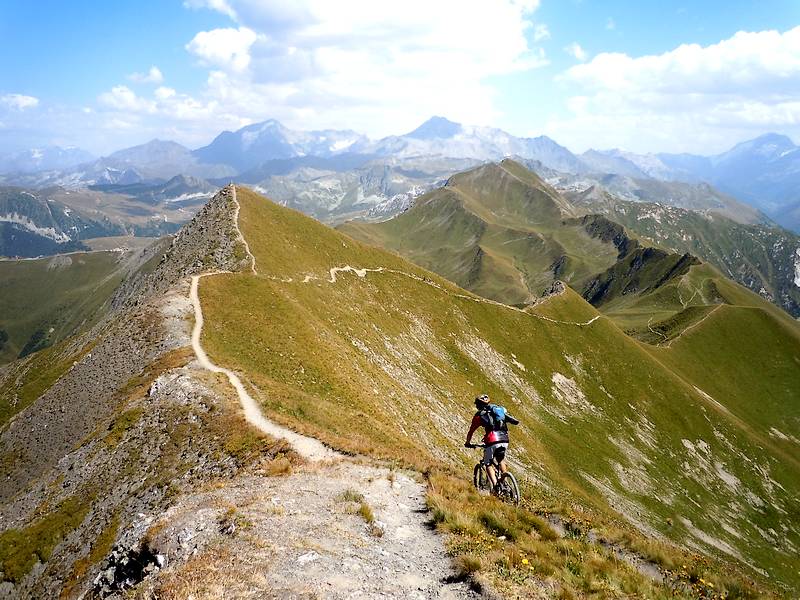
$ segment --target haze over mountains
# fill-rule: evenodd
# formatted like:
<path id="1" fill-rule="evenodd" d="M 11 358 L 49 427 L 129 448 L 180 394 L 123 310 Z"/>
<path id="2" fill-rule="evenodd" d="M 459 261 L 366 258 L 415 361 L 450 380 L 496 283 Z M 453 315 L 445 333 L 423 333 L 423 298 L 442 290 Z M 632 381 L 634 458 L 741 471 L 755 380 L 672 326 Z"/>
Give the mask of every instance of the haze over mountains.
<path id="1" fill-rule="evenodd" d="M 89 154 L 76 148 L 33 150 L 0 159 L 0 173 L 6 183 L 30 187 L 59 185 L 72 188 L 97 184 L 127 184 L 166 179 L 179 174 L 218 180 L 242 175 L 241 180 L 260 185 L 269 193 L 269 177 L 307 169 L 329 173 L 351 172 L 370 164 L 402 165 L 423 159 L 429 164 L 436 159 L 451 161 L 444 170 L 433 170 L 437 175 L 471 166 L 464 161 L 488 161 L 511 157 L 538 161 L 546 168 L 575 175 L 610 174 L 638 179 L 709 184 L 759 210 L 786 228 L 800 230 L 800 151 L 788 137 L 771 133 L 737 145 L 729 151 L 713 156 L 662 153 L 642 155 L 618 150 L 589 150 L 577 156 L 548 137 L 522 138 L 496 128 L 467 126 L 435 116 L 412 131 L 374 141 L 352 130 L 295 131 L 273 119 L 219 134 L 209 145 L 193 150 L 171 141 L 155 140 L 88 162 Z M 346 196 L 349 190 L 343 190 L 339 196 Z"/>

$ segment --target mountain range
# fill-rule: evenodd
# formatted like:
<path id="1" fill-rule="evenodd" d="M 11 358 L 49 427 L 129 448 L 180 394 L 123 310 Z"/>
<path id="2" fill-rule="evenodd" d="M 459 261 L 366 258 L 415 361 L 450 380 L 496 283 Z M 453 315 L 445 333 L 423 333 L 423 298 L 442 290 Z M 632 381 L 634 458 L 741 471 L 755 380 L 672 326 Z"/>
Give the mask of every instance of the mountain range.
<path id="1" fill-rule="evenodd" d="M 706 182 L 757 208 L 786 228 L 800 232 L 800 149 L 787 136 L 770 133 L 738 144 L 726 152 L 711 156 L 703 156 L 688 154 L 660 154 L 638 155 L 617 150 L 584 153 L 581 158 L 596 170 L 635 177 L 649 177 L 664 180 Z"/>
<path id="2" fill-rule="evenodd" d="M 620 151 L 590 151 L 577 156 L 548 138 L 517 138 L 497 129 L 465 126 L 436 116 L 406 134 L 372 141 L 351 131 L 295 132 L 272 120 L 221 134 L 205 148 L 193 151 L 173 142 L 155 140 L 143 145 L 123 150 L 73 169 L 16 174 L 5 179 L 30 185 L 25 199 L 42 194 L 35 189 L 55 183 L 63 187 L 60 193 L 46 192 L 91 222 L 104 223 L 102 236 L 132 233 L 154 235 L 172 231 L 192 216 L 214 191 L 234 177 L 284 205 L 334 224 L 353 218 L 376 222 L 406 211 L 421 195 L 444 185 L 453 174 L 511 154 L 559 191 L 582 201 L 581 211 L 596 210 L 625 225 L 631 233 L 660 241 L 666 250 L 693 252 L 752 290 L 798 316 L 797 238 L 774 223 L 776 203 L 754 206 L 705 182 L 703 178 L 735 181 L 732 174 L 748 173 L 746 164 L 774 165 L 762 172 L 772 176 L 797 156 L 788 138 L 767 135 L 710 158 L 687 155 L 641 155 Z M 19 202 L 14 213 L 5 211 L 3 254 L 29 256 L 79 248 L 86 236 L 61 231 L 63 246 L 41 235 L 49 226 L 32 202 L 27 215 Z M 668 220 L 658 223 L 648 216 L 661 214 L 659 207 L 625 207 L 627 202 L 647 203 L 687 210 L 675 223 Z"/>
<path id="3" fill-rule="evenodd" d="M 82 149 L 70 146 L 66 147 L 50 146 L 41 148 L 36 148 L 0 156 L 0 173 L 32 173 L 36 172 L 67 169 L 93 160 L 93 155 Z"/>
<path id="4" fill-rule="evenodd" d="M 320 168 L 326 175 L 351 171 L 367 164 L 400 166 L 407 162 L 448 160 L 453 173 L 480 162 L 512 157 L 541 163 L 546 168 L 572 175 L 613 175 L 641 180 L 709 184 L 739 201 L 748 204 L 783 226 L 800 232 L 800 198 L 796 195 L 800 178 L 800 151 L 788 137 L 770 133 L 739 144 L 728 151 L 714 156 L 660 153 L 643 155 L 619 150 L 589 150 L 577 156 L 545 135 L 531 138 L 515 136 L 497 128 L 466 126 L 436 115 L 409 133 L 372 140 L 352 130 L 295 131 L 272 119 L 219 134 L 209 145 L 193 150 L 171 141 L 156 140 L 89 162 L 87 153 L 74 148 L 34 150 L 0 159 L 0 172 L 5 183 L 30 188 L 58 185 L 73 188 L 90 185 L 156 183 L 180 174 L 222 181 L 234 178 L 258 185 L 268 193 L 273 193 L 269 179 L 277 168 L 284 175 L 307 167 Z M 340 184 L 339 201 L 349 194 L 349 186 Z M 404 194 L 422 183 L 416 180 L 399 193 Z M 325 213 L 324 207 L 311 213 L 319 216 Z M 380 203 L 391 197 L 381 197 Z"/>
<path id="5" fill-rule="evenodd" d="M 553 172 L 544 168 L 540 174 L 528 170 L 520 163 L 507 159 L 499 163 L 489 163 L 449 178 L 446 184 L 419 197 L 411 208 L 391 219 L 376 223 L 350 222 L 340 226 L 343 231 L 363 241 L 387 247 L 481 295 L 508 304 L 530 304 L 558 278 L 585 292 L 600 272 L 628 262 L 636 266 L 626 277 L 645 267 L 655 273 L 686 253 L 708 262 L 728 276 L 796 317 L 800 316 L 800 236 L 762 222 L 758 212 L 721 194 L 709 192 L 697 195 L 698 187 L 690 184 L 623 178 L 627 183 L 656 183 L 655 189 L 646 185 L 631 188 L 638 193 L 634 202 L 585 177 L 552 176 Z M 648 193 L 660 197 L 668 188 L 677 207 L 649 201 Z M 611 185 L 621 179 L 616 175 L 600 178 Z M 656 248 L 660 252 L 645 252 L 640 245 Z M 635 298 L 638 285 L 625 291 Z"/>

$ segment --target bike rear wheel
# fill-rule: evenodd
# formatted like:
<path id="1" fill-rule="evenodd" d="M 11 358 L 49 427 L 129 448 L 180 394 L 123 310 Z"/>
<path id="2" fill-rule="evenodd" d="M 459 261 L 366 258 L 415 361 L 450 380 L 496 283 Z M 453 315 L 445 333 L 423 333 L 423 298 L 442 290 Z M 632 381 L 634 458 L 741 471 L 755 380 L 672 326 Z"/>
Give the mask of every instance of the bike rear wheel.
<path id="1" fill-rule="evenodd" d="M 485 491 L 489 489 L 489 485 L 488 478 L 486 471 L 481 462 L 475 465 L 473 475 L 473 483 L 476 489 L 480 491 Z"/>
<path id="2" fill-rule="evenodd" d="M 520 494 L 517 482 L 513 474 L 509 472 L 507 472 L 501 475 L 499 485 L 499 495 L 504 501 L 509 502 L 515 505 L 518 505 L 520 501 Z"/>

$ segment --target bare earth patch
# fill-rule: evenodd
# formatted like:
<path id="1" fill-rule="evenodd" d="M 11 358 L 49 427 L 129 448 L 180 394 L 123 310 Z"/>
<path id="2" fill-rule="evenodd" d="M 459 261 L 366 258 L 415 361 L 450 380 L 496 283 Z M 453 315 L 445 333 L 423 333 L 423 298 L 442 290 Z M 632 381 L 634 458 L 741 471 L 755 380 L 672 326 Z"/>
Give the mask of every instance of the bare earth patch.
<path id="1" fill-rule="evenodd" d="M 462 599 L 479 597 L 465 583 L 452 581 L 451 563 L 445 552 L 441 537 L 426 525 L 425 486 L 405 473 L 343 461 L 326 465 L 311 465 L 287 477 L 251 477 L 238 479 L 216 489 L 185 498 L 162 517 L 153 528 L 152 548 L 166 556 L 167 566 L 138 593 L 139 598 L 218 598 L 224 593 L 225 598 L 375 598 Z M 369 523 L 347 498 L 359 493 L 375 519 Z"/>

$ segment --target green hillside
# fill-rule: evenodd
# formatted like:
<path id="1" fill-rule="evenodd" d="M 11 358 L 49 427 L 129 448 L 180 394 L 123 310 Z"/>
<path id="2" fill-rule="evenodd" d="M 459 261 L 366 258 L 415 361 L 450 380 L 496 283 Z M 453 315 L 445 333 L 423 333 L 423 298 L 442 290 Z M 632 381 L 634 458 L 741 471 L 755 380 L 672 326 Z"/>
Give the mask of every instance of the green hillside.
<path id="1" fill-rule="evenodd" d="M 514 433 L 513 466 L 522 476 L 529 507 L 570 515 L 581 505 L 602 532 L 614 525 L 630 531 L 625 539 L 646 539 L 636 547 L 659 547 L 659 562 L 680 576 L 681 554 L 670 554 L 668 540 L 691 552 L 696 549 L 715 558 L 703 575 L 732 597 L 755 593 L 722 564 L 734 565 L 765 585 L 798 587 L 800 465 L 794 459 L 800 434 L 796 403 L 788 395 L 800 387 L 800 339 L 796 326 L 763 308 L 722 307 L 666 348 L 653 348 L 632 338 L 570 289 L 525 311 L 483 300 L 389 252 L 367 246 L 239 187 L 241 229 L 255 257 L 258 274 L 221 275 L 203 279 L 200 290 L 206 321 L 203 342 L 215 362 L 241 372 L 268 416 L 344 451 L 363 453 L 466 478 L 477 454 L 462 447 L 474 395 L 485 390 L 523 421 Z M 431 499 L 444 528 L 460 536 L 453 553 L 468 554 L 496 522 L 479 510 L 500 510 L 474 496 L 459 517 L 452 491 L 437 474 Z M 508 585 L 535 586 L 545 575 L 519 571 L 519 552 L 532 557 L 541 537 L 524 511 L 505 515 L 522 528 L 511 534 L 517 558 L 488 568 Z M 466 209 L 483 191 L 472 181 L 448 184 L 454 231 L 452 254 L 471 236 L 485 236 Z M 574 587 L 589 586 L 590 568 L 575 546 L 575 560 L 544 565 Z M 533 195 L 549 212 L 547 227 L 559 218 L 545 189 L 534 193 L 521 175 L 503 169 L 504 184 L 518 199 Z M 526 204 L 494 205 L 495 223 L 506 228 Z M 764 367 L 740 348 L 769 353 L 770 383 L 756 386 Z M 754 424 L 744 424 L 764 395 L 773 394 L 770 413 Z M 551 248 L 581 234 L 577 226 L 566 235 L 551 230 L 539 239 Z M 667 598 L 669 591 L 646 593 L 637 587 L 642 596 Z M 722 348 L 714 353 L 703 340 L 719 340 Z M 713 368 L 703 371 L 700 357 L 707 353 Z M 712 382 L 735 371 L 732 382 Z M 369 271 L 330 271 L 348 266 Z"/>
<path id="2" fill-rule="evenodd" d="M 107 301 L 124 276 L 122 255 L 118 252 L 88 252 L 31 260 L 0 260 L 0 287 L 4 291 L 0 296 L 0 365 L 49 346 L 71 334 L 78 328 L 89 324 L 99 318 L 101 306 Z"/>
<path id="3" fill-rule="evenodd" d="M 602 214 L 626 227 L 628 231 L 650 244 L 673 252 L 690 253 L 713 265 L 730 278 L 779 306 L 796 318 L 800 316 L 800 287 L 795 283 L 796 275 L 797 251 L 800 246 L 800 236 L 783 229 L 762 224 L 743 224 L 712 211 L 700 212 L 654 203 L 625 201 L 605 192 L 591 188 L 580 193 L 564 193 L 578 211 Z"/>
<path id="4" fill-rule="evenodd" d="M 533 304 L 557 279 L 568 283 L 594 305 L 605 312 L 614 299 L 624 296 L 626 302 L 650 293 L 685 273 L 688 267 L 697 262 L 693 257 L 641 246 L 638 240 L 630 238 L 623 227 L 601 215 L 574 216 L 581 212 L 533 173 L 514 161 L 506 160 L 499 164 L 490 164 L 453 176 L 446 185 L 421 197 L 410 210 L 388 221 L 372 224 L 352 222 L 340 226 L 340 230 L 360 240 L 387 248 L 479 295 L 511 305 Z"/>
<path id="5" fill-rule="evenodd" d="M 568 203 L 534 174 L 513 161 L 506 160 L 499 164 L 489 164 L 451 177 L 445 186 L 420 197 L 411 209 L 391 220 L 375 224 L 351 222 L 341 226 L 340 230 L 356 238 L 398 252 L 415 263 L 432 270 L 463 287 L 485 297 L 510 304 L 531 303 L 557 278 L 570 282 L 581 281 L 614 265 L 619 252 L 610 239 L 603 240 L 589 232 L 581 221 L 573 218 L 576 213 Z"/>

